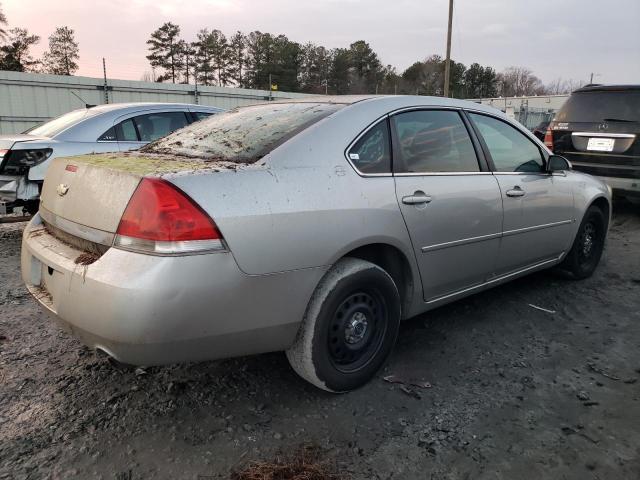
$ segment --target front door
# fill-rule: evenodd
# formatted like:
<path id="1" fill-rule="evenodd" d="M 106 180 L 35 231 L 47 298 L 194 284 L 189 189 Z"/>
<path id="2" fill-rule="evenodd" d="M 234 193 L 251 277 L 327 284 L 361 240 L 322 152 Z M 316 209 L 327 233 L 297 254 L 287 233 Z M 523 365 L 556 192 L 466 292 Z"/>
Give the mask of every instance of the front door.
<path id="1" fill-rule="evenodd" d="M 434 301 L 483 283 L 493 272 L 499 247 L 502 222 L 502 202 L 497 180 L 489 171 L 482 171 L 472 141 L 459 112 L 454 110 L 415 110 L 394 115 L 391 119 L 394 149 L 393 163 L 397 199 L 410 235 L 421 274 L 425 302 Z"/>
<path id="2" fill-rule="evenodd" d="M 477 129 L 488 153 L 489 160 L 493 163 L 495 177 L 499 183 L 502 196 L 504 213 L 503 233 L 496 271 L 497 275 L 506 274 L 547 261 L 552 261 L 571 246 L 571 241 L 574 206 L 571 182 L 562 173 L 550 174 L 545 171 L 544 157 L 539 146 L 518 129 L 499 119 L 482 114 L 468 113 Z"/>

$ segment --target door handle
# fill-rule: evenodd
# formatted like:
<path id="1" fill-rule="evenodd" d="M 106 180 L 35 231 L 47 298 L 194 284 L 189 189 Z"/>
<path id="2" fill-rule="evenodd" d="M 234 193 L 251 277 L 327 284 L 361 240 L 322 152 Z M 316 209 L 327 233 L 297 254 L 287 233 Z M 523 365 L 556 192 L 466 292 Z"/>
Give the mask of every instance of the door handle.
<path id="1" fill-rule="evenodd" d="M 513 189 L 506 191 L 506 195 L 510 197 L 521 197 L 525 195 L 525 191 L 520 188 L 519 186 L 515 186 Z"/>
<path id="2" fill-rule="evenodd" d="M 427 195 L 421 191 L 417 191 L 412 195 L 402 197 L 402 203 L 408 205 L 418 205 L 430 203 L 432 199 L 431 196 Z"/>

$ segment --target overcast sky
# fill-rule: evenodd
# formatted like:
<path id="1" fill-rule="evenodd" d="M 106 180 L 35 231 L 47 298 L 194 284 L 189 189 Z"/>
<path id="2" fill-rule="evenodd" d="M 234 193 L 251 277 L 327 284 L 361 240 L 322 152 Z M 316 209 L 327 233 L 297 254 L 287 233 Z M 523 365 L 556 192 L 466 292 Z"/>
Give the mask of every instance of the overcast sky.
<path id="1" fill-rule="evenodd" d="M 42 37 L 37 55 L 47 47 L 47 38 L 57 26 L 65 25 L 74 29 L 80 45 L 80 68 L 77 75 L 102 76 L 102 57 L 106 58 L 108 75 L 112 78 L 139 80 L 144 71 L 150 71 L 146 58 L 146 41 L 152 31 L 168 20 L 181 25 L 184 40 L 193 40 L 200 28 L 219 29 L 229 36 L 238 29 L 246 33 L 255 30 L 286 35 L 291 39 L 302 43 L 311 41 L 329 48 L 347 46 L 359 38 L 368 41 L 384 64 L 394 65 L 400 73 L 409 65 L 434 53 L 444 55 L 445 51 L 448 0 L 438 0 L 113 0 L 102 2 L 83 0 L 1 0 L 10 27 L 21 26 Z M 592 71 L 597 75 L 594 80 L 603 83 L 640 83 L 640 0 L 455 0 L 452 58 L 467 65 L 474 62 L 492 66 L 499 71 L 511 65 L 528 67 L 546 83 L 558 78 L 586 80 Z"/>

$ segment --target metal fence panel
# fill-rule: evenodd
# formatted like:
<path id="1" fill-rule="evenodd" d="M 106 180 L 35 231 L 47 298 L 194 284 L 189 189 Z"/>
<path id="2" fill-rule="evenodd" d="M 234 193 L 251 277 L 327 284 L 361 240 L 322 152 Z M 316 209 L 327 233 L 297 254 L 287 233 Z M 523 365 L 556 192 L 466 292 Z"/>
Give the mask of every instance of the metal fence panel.
<path id="1" fill-rule="evenodd" d="M 33 126 L 75 109 L 82 108 L 87 104 L 96 105 L 105 103 L 105 80 L 97 78 L 0 71 L 0 134 L 15 133 L 21 132 Z M 270 94 L 268 90 L 256 90 L 237 88 L 147 82 L 119 80 L 107 80 L 107 92 L 109 103 L 134 102 L 162 102 L 195 103 L 229 109 L 239 106 L 265 102 Z M 285 92 L 271 92 L 273 98 L 295 98 L 308 96 L 308 94 Z"/>

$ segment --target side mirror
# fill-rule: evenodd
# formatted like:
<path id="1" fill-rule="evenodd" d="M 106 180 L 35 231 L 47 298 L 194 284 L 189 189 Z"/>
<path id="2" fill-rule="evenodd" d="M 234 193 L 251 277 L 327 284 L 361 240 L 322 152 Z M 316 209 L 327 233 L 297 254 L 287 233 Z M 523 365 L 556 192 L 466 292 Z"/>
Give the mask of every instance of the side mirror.
<path id="1" fill-rule="evenodd" d="M 572 169 L 571 163 L 565 158 L 559 155 L 550 155 L 548 159 L 548 170 L 550 173 L 567 171 Z"/>

